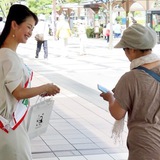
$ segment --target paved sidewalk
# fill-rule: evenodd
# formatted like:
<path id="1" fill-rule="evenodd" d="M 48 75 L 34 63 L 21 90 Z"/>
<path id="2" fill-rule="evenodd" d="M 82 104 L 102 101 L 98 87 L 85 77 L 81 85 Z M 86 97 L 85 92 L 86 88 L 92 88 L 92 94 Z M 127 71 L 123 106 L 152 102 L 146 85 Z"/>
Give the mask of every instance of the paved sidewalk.
<path id="1" fill-rule="evenodd" d="M 123 146 L 115 145 L 113 139 L 111 139 L 111 132 L 114 120 L 110 115 L 109 112 L 105 111 L 77 95 L 62 87 L 61 88 L 61 93 L 54 97 L 55 102 L 51 117 L 49 126 L 47 132 L 39 137 L 32 140 L 32 145 L 33 159 L 36 160 L 98 160 L 127 160 L 127 149 Z M 50 81 L 44 77 L 35 73 L 33 81 L 34 86 L 45 83 Z M 97 97 L 98 100 L 98 94 Z"/>
<path id="2" fill-rule="evenodd" d="M 49 55 L 50 57 L 46 62 L 41 58 L 37 60 L 33 59 L 34 55 L 35 41 L 29 45 L 24 49 L 22 45 L 19 51 L 24 60 L 34 71 L 34 76 L 32 86 L 36 86 L 41 84 L 53 82 L 57 84 L 61 89 L 61 93 L 54 97 L 55 102 L 51 117 L 49 126 L 46 133 L 36 138 L 31 141 L 33 157 L 34 160 L 127 160 L 128 152 L 125 143 L 127 131 L 125 127 L 124 140 L 124 145 L 115 144 L 113 139 L 111 139 L 111 133 L 114 121 L 108 111 L 108 104 L 99 97 L 100 92 L 94 87 L 97 82 L 99 74 L 98 70 L 102 70 L 102 72 L 106 72 L 105 68 L 107 68 L 107 73 L 112 73 L 107 75 L 108 79 L 104 76 L 104 80 L 110 82 L 111 86 L 112 86 L 119 76 L 127 69 L 128 62 L 122 56 L 113 58 L 113 53 L 116 55 L 120 53 L 114 53 L 115 51 L 105 55 L 104 52 L 109 52 L 106 46 L 102 47 L 106 42 L 99 40 L 90 40 L 91 47 L 89 48 L 86 56 L 79 57 L 78 54 L 79 50 L 77 45 L 77 41 L 73 41 L 69 49 L 70 54 L 68 58 L 59 58 L 59 54 L 63 54 L 55 44 L 54 45 L 53 49 L 50 41 L 50 52 L 55 53 Z M 110 69 L 111 62 L 112 63 L 120 66 L 119 70 L 114 71 L 118 67 L 113 65 Z M 125 62 L 120 65 L 119 61 Z M 35 102 L 35 97 L 31 102 Z M 82 79 L 86 77 L 89 80 Z M 42 52 L 40 56 L 44 56 Z M 91 70 L 91 69 L 93 69 L 93 76 Z M 116 72 L 116 76 L 112 74 Z M 86 73 L 83 71 L 86 70 Z"/>

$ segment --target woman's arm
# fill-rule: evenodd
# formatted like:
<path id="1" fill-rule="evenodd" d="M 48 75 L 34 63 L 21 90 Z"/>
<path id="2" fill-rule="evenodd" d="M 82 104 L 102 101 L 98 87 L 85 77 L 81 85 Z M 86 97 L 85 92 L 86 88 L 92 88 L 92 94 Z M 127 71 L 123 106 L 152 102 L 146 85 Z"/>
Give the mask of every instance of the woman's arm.
<path id="1" fill-rule="evenodd" d="M 106 93 L 101 93 L 100 96 L 105 100 L 109 102 L 109 110 L 111 114 L 116 120 L 120 120 L 121 119 L 125 116 L 126 112 L 126 110 L 124 110 L 121 106 L 116 100 L 112 93 L 110 91 Z"/>
<path id="2" fill-rule="evenodd" d="M 47 83 L 49 84 L 45 84 L 37 87 L 28 88 L 24 88 L 20 85 L 12 92 L 13 96 L 18 100 L 25 99 L 25 98 L 29 98 L 39 95 L 44 94 L 48 96 L 54 95 L 60 92 L 60 90 L 57 86 L 52 84 L 53 83 Z"/>

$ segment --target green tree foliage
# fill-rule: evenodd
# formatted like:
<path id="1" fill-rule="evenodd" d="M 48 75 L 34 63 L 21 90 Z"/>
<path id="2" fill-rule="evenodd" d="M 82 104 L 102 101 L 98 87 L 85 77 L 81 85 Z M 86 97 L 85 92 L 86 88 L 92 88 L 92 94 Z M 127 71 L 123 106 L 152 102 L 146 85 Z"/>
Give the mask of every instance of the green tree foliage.
<path id="1" fill-rule="evenodd" d="M 53 0 L 27 0 L 27 4 L 30 9 L 35 13 L 38 15 L 39 14 L 43 14 L 48 15 L 52 13 L 53 5 Z"/>
<path id="2" fill-rule="evenodd" d="M 83 0 L 65 0 L 66 3 L 79 3 Z"/>
<path id="3" fill-rule="evenodd" d="M 160 6 L 160 0 L 155 0 L 154 6 L 155 8 L 159 8 Z"/>
<path id="4" fill-rule="evenodd" d="M 0 4 L 1 16 L 6 17 L 7 13 L 8 15 L 8 11 L 10 7 L 10 6 L 16 2 L 18 1 L 16 0 L 7 0 L 3 1 L 5 0 L 0 0 Z"/>

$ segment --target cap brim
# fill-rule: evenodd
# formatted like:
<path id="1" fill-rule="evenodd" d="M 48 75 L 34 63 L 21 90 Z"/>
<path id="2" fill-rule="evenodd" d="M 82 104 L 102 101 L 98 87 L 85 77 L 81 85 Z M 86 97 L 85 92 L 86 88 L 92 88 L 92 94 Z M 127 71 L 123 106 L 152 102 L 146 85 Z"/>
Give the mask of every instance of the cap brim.
<path id="1" fill-rule="evenodd" d="M 126 48 L 126 46 L 123 40 L 122 39 L 113 47 L 116 48 Z"/>

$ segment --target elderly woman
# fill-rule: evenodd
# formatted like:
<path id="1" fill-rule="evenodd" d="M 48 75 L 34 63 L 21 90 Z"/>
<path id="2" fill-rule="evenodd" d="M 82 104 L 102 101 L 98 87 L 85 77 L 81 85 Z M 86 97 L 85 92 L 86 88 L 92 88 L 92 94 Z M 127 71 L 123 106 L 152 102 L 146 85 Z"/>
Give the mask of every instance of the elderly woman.
<path id="1" fill-rule="evenodd" d="M 135 23 L 124 31 L 123 35 L 119 43 L 114 48 L 122 48 L 131 63 L 130 68 L 131 70 L 123 75 L 118 82 L 113 91 L 113 94 L 110 90 L 106 93 L 101 93 L 100 96 L 105 100 L 109 102 L 109 109 L 112 116 L 117 120 L 122 120 L 128 112 L 128 129 L 129 129 L 127 141 L 127 146 L 129 151 L 129 155 L 128 160 L 160 160 L 160 83 L 154 78 L 143 70 L 136 69 L 139 65 L 153 71 L 160 76 L 160 59 L 156 55 L 152 53 L 152 49 L 156 43 L 156 35 L 155 31 L 148 27 L 145 27 L 139 24 Z"/>

